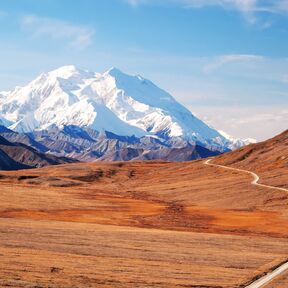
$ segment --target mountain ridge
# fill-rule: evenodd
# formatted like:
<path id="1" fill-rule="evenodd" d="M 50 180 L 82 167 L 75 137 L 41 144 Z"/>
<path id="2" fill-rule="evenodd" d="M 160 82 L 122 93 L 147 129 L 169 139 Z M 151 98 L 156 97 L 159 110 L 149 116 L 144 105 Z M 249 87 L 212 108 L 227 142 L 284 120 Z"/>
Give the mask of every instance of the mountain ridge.
<path id="1" fill-rule="evenodd" d="M 152 160 L 179 161 L 185 161 L 198 159 L 218 155 L 220 152 L 210 150 L 196 144 L 192 145 L 188 142 L 181 139 L 174 139 L 171 141 L 162 141 L 156 137 L 146 136 L 139 138 L 132 136 L 121 136 L 108 132 L 98 132 L 89 128 L 82 128 L 75 126 L 64 126 L 61 130 L 57 127 L 52 127 L 47 130 L 36 131 L 27 133 L 18 133 L 0 125 L 0 135 L 11 142 L 22 143 L 31 147 L 41 153 L 46 153 L 51 154 L 57 157 L 64 157 L 73 158 L 78 160 L 87 162 L 102 161 L 119 161 Z"/>
<path id="2" fill-rule="evenodd" d="M 0 170 L 17 170 L 22 169 L 37 168 L 46 166 L 50 165 L 54 165 L 78 162 L 75 160 L 69 159 L 65 157 L 57 157 L 53 155 L 46 153 L 42 153 L 33 148 L 32 147 L 19 142 L 11 142 L 2 136 L 0 136 Z"/>
<path id="3" fill-rule="evenodd" d="M 102 74 L 79 69 L 71 64 L 40 75 L 24 87 L 16 87 L 13 91 L 2 93 L 0 100 L 1 124 L 17 132 L 29 132 L 48 129 L 52 126 L 62 127 L 72 125 L 80 127 L 92 128 L 97 131 L 108 131 L 121 136 L 130 136 L 134 135 L 139 138 L 144 136 L 153 135 L 165 140 L 179 137 L 212 150 L 227 151 L 231 146 L 232 142 L 216 130 L 210 127 L 196 117 L 187 109 L 179 103 L 168 93 L 140 75 L 132 76 L 124 73 L 116 68 L 112 68 Z"/>

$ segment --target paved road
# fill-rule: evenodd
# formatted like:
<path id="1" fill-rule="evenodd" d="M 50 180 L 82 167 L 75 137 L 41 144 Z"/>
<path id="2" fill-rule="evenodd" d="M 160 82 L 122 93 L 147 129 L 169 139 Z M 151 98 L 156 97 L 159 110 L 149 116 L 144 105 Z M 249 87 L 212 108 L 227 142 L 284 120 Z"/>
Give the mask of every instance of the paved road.
<path id="1" fill-rule="evenodd" d="M 244 288 L 262 288 L 273 280 L 280 275 L 288 270 L 288 262 L 286 262 L 273 271 L 269 273 L 247 286 Z M 256 173 L 246 170 L 219 165 L 211 163 L 211 159 L 209 159 L 204 162 L 205 166 L 206 165 L 212 166 L 235 171 L 242 172 L 248 174 L 249 174 L 253 177 L 253 181 L 250 183 L 253 185 L 272 189 L 277 190 L 284 191 L 288 193 L 288 189 L 271 186 L 262 184 L 259 184 L 258 182 L 260 178 Z"/>

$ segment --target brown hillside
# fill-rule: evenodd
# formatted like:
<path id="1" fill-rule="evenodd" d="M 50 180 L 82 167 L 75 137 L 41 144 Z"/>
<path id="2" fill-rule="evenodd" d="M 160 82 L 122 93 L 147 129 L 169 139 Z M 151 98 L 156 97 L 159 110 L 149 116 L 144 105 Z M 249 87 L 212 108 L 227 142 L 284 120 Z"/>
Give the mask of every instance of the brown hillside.
<path id="1" fill-rule="evenodd" d="M 220 156 L 215 159 L 213 163 L 224 165 L 250 170 L 259 173 L 261 182 L 265 184 L 288 188 L 287 173 L 288 175 L 288 129 L 285 132 L 273 138 L 263 142 L 255 144 L 252 144 L 232 152 Z"/>
<path id="2" fill-rule="evenodd" d="M 181 287 L 222 288 L 238 288 L 271 269 L 288 258 L 288 192 L 251 185 L 251 176 L 247 174 L 205 165 L 203 160 L 180 163 L 149 162 L 109 163 L 82 163 L 54 166 L 44 168 L 0 173 L 0 287 L 8 287 L 118 287 L 138 287 L 177 288 Z M 257 170 L 266 182 L 272 180 L 263 176 L 273 174 L 279 186 L 286 186 L 288 174 L 281 158 L 288 139 L 283 136 L 221 156 L 213 161 L 227 161 L 232 157 L 229 164 Z M 249 154 L 245 159 L 235 162 L 245 151 Z M 279 279 L 280 283 L 286 283 L 286 279 Z M 282 287 L 276 282 L 274 287 Z M 283 176 L 278 177 L 279 170 Z"/>

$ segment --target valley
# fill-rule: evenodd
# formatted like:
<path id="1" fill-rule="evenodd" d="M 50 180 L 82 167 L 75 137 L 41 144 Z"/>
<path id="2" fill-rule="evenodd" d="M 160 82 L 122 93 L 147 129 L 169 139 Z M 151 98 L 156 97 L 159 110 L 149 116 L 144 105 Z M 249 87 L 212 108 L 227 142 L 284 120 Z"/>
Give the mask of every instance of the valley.
<path id="1" fill-rule="evenodd" d="M 53 0 L 0 1 L 0 223 L 0 288 L 288 288 L 288 57 L 287 52 L 288 0 L 111 0 L 107 1 Z"/>
<path id="2" fill-rule="evenodd" d="M 148 162 L 74 163 L 35 169 L 0 173 L 1 192 L 0 197 L 0 277 L 2 286 L 33 287 L 224 287 L 243 287 L 257 276 L 269 271 L 288 259 L 288 192 L 251 185 L 251 175 L 218 167 L 206 166 L 204 159 L 190 162 L 176 163 L 157 161 Z M 272 141 L 275 149 L 264 153 L 266 145 L 256 144 L 254 150 L 275 157 L 280 144 L 282 153 L 287 158 L 287 132 Z M 273 185 L 283 187 L 279 181 L 287 180 L 287 160 L 274 166 L 273 173 L 281 176 L 273 180 Z M 270 178 L 266 178 L 267 172 L 263 167 L 257 171 L 262 183 L 269 185 Z M 272 287 L 284 287 L 286 273 L 273 281 Z M 212 159 L 213 163 L 220 163 L 228 154 Z M 242 170 L 251 166 L 242 162 Z M 235 150 L 230 157 L 237 156 Z"/>

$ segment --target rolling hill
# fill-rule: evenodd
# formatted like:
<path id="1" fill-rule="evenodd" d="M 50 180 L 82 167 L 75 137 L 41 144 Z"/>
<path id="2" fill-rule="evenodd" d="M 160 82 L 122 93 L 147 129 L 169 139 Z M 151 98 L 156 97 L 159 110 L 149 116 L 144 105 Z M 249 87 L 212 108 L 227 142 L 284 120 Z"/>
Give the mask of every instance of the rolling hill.
<path id="1" fill-rule="evenodd" d="M 241 168 L 248 170 L 254 171 L 260 174 L 261 178 L 264 179 L 259 182 L 268 183 L 276 186 L 283 187 L 288 187 L 287 175 L 288 171 L 288 130 L 287 130 L 273 138 L 263 142 L 255 144 L 251 144 L 247 146 L 226 154 L 224 154 L 217 158 L 215 162 L 216 164 L 227 165 L 232 167 Z"/>

